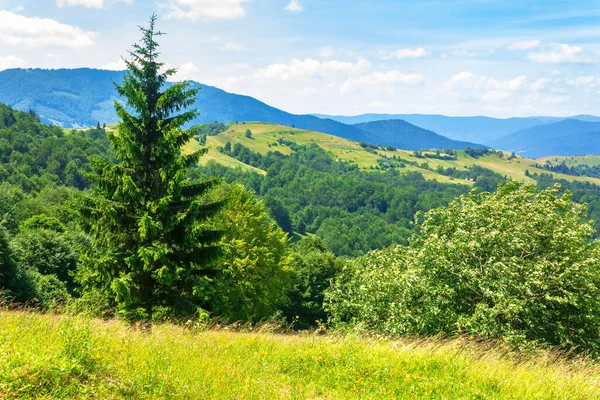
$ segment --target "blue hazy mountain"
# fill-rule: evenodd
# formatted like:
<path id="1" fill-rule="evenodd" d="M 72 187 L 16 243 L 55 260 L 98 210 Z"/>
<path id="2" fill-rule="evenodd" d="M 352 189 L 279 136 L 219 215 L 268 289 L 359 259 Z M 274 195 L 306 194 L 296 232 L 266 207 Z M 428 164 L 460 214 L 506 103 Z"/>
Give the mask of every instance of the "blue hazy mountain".
<path id="1" fill-rule="evenodd" d="M 0 72 L 0 101 L 17 109 L 26 111 L 32 109 L 41 116 L 44 121 L 67 127 L 92 126 L 98 122 L 110 124 L 118 121 L 112 104 L 118 99 L 113 82 L 121 83 L 125 72 L 99 70 L 82 68 L 78 69 L 45 70 L 37 69 L 13 69 Z M 251 97 L 229 93 L 214 87 L 193 82 L 192 85 L 201 87 L 195 106 L 201 113 L 194 123 L 214 122 L 257 121 L 275 123 L 327 133 L 357 141 L 369 141 L 369 137 L 358 128 L 328 119 L 323 119 L 310 115 L 295 115 L 270 106 Z"/>
<path id="2" fill-rule="evenodd" d="M 435 132 L 452 139 L 492 145 L 496 139 L 512 133 L 536 126 L 550 124 L 566 119 L 558 117 L 538 117 L 501 119 L 481 116 L 465 117 L 453 117 L 441 115 L 409 114 L 366 114 L 352 117 L 316 115 L 320 117 L 333 119 L 346 124 L 354 124 L 382 120 L 401 119 L 418 126 Z M 596 122 L 600 121 L 600 117 L 580 115 L 571 118 L 580 120 Z"/>
<path id="3" fill-rule="evenodd" d="M 556 155 L 573 155 L 600 154 L 600 122 L 592 122 L 575 119 L 568 119 L 549 124 L 536 126 L 518 131 L 496 139 L 491 143 L 492 147 L 517 152 L 523 156 L 535 158 Z"/>
<path id="4" fill-rule="evenodd" d="M 452 140 L 429 130 L 424 129 L 402 120 L 385 120 L 362 123 L 354 125 L 358 128 L 372 135 L 372 141 L 376 143 L 385 143 L 403 149 L 413 150 L 426 149 L 446 149 L 461 150 L 468 147 L 475 148 L 481 148 L 486 147 L 481 145 L 473 143 Z"/>

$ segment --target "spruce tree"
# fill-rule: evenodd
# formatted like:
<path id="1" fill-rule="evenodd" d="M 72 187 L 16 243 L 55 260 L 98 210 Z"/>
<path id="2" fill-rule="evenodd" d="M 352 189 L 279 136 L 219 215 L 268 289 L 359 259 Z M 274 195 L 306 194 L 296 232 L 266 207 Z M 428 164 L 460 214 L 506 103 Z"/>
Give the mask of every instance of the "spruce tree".
<path id="1" fill-rule="evenodd" d="M 159 61 L 157 37 L 164 34 L 154 29 L 157 17 L 153 14 L 148 28 L 139 27 L 143 35 L 140 42 L 133 45 L 129 61 L 125 59 L 128 69 L 122 84 L 115 86 L 120 96 L 126 100 L 126 105 L 115 102 L 116 111 L 120 120 L 116 133 L 107 133 L 119 160 L 115 165 L 99 157 L 90 161 L 93 171 L 93 195 L 82 197 L 78 206 L 81 225 L 93 237 L 93 245 L 85 255 L 78 277 L 84 291 L 100 293 L 127 319 L 153 321 L 157 310 L 168 313 L 168 317 L 189 315 L 195 312 L 203 292 L 202 283 L 211 272 L 211 260 L 220 252 L 217 243 L 221 233 L 206 228 L 205 223 L 217 213 L 223 203 L 205 201 L 206 195 L 217 182 L 213 180 L 200 183 L 192 183 L 186 177 L 186 172 L 208 149 L 202 149 L 192 154 L 182 154 L 182 147 L 198 133 L 199 127 L 183 128 L 199 114 L 191 108 L 199 89 L 190 87 L 188 82 L 167 85 L 167 80 L 177 72 L 173 69 L 165 69 L 165 64 Z"/>

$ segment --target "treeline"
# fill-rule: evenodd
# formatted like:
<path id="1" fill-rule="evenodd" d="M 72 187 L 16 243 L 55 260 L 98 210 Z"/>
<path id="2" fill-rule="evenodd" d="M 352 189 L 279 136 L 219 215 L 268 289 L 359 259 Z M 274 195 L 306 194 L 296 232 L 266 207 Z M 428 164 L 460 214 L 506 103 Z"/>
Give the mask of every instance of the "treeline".
<path id="1" fill-rule="evenodd" d="M 540 169 L 544 169 L 548 171 L 553 172 L 574 176 L 584 176 L 596 178 L 600 178 L 600 165 L 588 165 L 584 164 L 574 165 L 568 166 L 564 160 L 558 164 L 554 164 L 549 161 L 545 162 L 547 163 L 541 164 L 536 163 L 533 166 Z"/>

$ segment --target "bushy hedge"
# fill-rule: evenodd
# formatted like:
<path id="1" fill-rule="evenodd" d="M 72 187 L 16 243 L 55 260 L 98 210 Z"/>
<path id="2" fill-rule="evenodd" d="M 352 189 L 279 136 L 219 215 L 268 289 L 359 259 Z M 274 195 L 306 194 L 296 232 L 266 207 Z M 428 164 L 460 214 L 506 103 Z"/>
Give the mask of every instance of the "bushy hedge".
<path id="1" fill-rule="evenodd" d="M 435 209 L 425 215 L 409 246 L 373 253 L 346 266 L 327 295 L 327 303 L 334 325 L 363 329 L 394 335 L 470 334 L 488 338 L 502 338 L 514 343 L 542 342 L 567 348 L 575 346 L 596 350 L 600 349 L 600 260 L 598 243 L 591 240 L 593 229 L 591 223 L 585 221 L 586 207 L 572 202 L 570 194 L 559 195 L 558 186 L 537 193 L 534 187 L 510 182 L 492 194 L 473 192 L 454 201 L 446 208 Z"/>

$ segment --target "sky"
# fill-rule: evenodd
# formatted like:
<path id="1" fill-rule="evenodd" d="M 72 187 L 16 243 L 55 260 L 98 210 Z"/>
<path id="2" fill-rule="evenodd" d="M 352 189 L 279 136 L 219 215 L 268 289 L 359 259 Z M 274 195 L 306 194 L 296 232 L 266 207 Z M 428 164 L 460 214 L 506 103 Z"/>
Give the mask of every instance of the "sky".
<path id="1" fill-rule="evenodd" d="M 122 58 L 140 37 L 138 26 L 146 24 L 152 12 L 158 14 L 158 28 L 167 34 L 160 39 L 163 61 L 179 70 L 177 79 L 190 79 L 235 93 L 249 95 L 287 112 L 350 115 L 366 113 L 410 113 L 460 115 L 484 115 L 504 118 L 540 115 L 565 116 L 583 114 L 600 115 L 600 0 L 354 0 L 0 0 L 0 70 L 11 68 L 80 68 L 124 69 Z"/>

